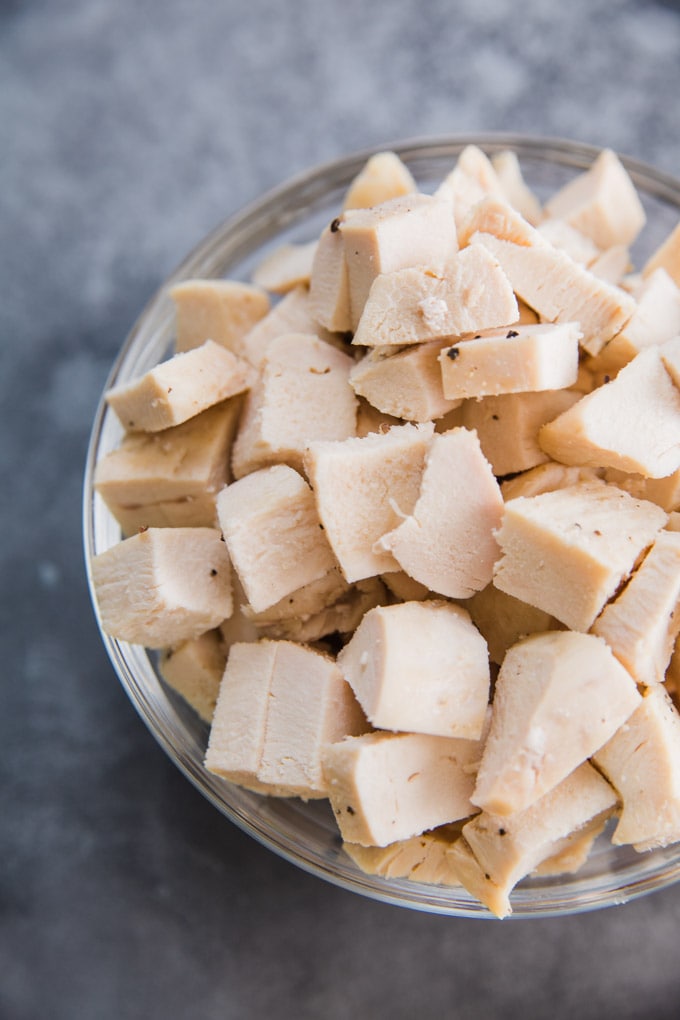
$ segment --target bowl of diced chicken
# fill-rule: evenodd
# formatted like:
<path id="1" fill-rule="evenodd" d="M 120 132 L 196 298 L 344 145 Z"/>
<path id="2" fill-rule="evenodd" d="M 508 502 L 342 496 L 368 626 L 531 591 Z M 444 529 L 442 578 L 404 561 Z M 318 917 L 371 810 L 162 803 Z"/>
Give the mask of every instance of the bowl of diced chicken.
<path id="1" fill-rule="evenodd" d="M 680 875 L 680 183 L 639 162 L 574 142 L 493 135 L 408 142 L 350 156 L 306 173 L 265 196 L 215 230 L 181 265 L 146 308 L 124 344 L 100 402 L 88 455 L 84 507 L 87 570 L 102 637 L 120 680 L 151 732 L 200 791 L 235 824 L 293 863 L 347 889 L 404 906 L 458 916 L 516 917 L 567 913 L 615 904 L 668 885 Z"/>

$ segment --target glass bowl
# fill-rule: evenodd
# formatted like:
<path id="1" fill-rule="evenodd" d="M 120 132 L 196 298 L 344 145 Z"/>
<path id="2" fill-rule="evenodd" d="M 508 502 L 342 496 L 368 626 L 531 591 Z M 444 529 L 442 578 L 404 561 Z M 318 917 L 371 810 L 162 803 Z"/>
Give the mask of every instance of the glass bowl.
<path id="1" fill-rule="evenodd" d="M 424 191 L 433 190 L 454 164 L 464 146 L 478 144 L 489 156 L 509 147 L 517 153 L 527 182 L 542 200 L 594 161 L 599 149 L 563 140 L 494 134 L 403 141 L 363 151 L 313 169 L 271 191 L 217 228 L 187 257 L 145 308 L 126 340 L 110 374 L 105 388 L 132 380 L 169 355 L 174 335 L 174 307 L 167 293 L 168 287 L 182 279 L 227 277 L 246 280 L 265 255 L 283 243 L 310 241 L 338 213 L 346 187 L 374 152 L 389 149 L 397 152 Z M 345 853 L 328 803 L 268 798 L 243 790 L 208 772 L 202 765 L 209 729 L 159 678 L 153 652 L 111 638 L 102 631 L 102 640 L 123 687 L 152 734 L 199 791 L 236 825 L 273 851 L 307 871 L 344 888 L 392 904 L 453 916 L 490 917 L 489 912 L 462 888 L 430 885 L 364 874 Z M 641 854 L 629 848 L 613 848 L 606 833 L 600 837 L 584 867 L 575 875 L 525 879 L 512 894 L 513 917 L 561 915 L 619 904 L 680 879 L 680 845 Z M 92 486 L 95 463 L 119 444 L 122 429 L 102 397 L 95 417 L 87 459 L 84 489 L 84 537 L 87 572 L 96 614 L 97 606 L 91 575 L 91 558 L 120 540 L 120 528 Z M 680 182 L 642 163 L 624 158 L 647 212 L 648 222 L 633 251 L 634 265 L 639 266 L 680 220 Z"/>

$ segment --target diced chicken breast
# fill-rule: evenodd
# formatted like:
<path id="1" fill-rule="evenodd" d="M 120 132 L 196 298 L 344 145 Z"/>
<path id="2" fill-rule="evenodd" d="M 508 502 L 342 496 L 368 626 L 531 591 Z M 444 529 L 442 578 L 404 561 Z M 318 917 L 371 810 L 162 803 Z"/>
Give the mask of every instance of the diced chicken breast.
<path id="1" fill-rule="evenodd" d="M 452 205 L 456 223 L 459 227 L 463 223 L 471 208 L 488 194 L 500 195 L 504 192 L 492 163 L 479 147 L 470 144 L 463 149 L 453 169 L 442 182 L 434 195 L 448 200 Z"/>
<path id="2" fill-rule="evenodd" d="M 481 246 L 473 245 L 462 251 L 438 269 L 427 267 L 409 268 L 381 275 L 374 281 L 352 343 L 369 347 L 412 344 L 489 329 L 514 323 L 518 317 L 517 303 L 508 279 L 496 261 Z"/>
<path id="3" fill-rule="evenodd" d="M 120 446 L 98 462 L 95 473 L 94 486 L 128 534 L 137 529 L 128 525 L 134 522 L 151 526 L 150 516 L 158 516 L 153 507 L 161 504 L 164 508 L 161 518 L 177 519 L 178 524 L 198 526 L 214 526 L 216 517 L 215 499 L 217 492 L 229 481 L 229 454 L 240 411 L 240 400 L 232 398 L 217 405 L 177 426 L 154 433 L 130 433 L 125 436 Z"/>
<path id="4" fill-rule="evenodd" d="M 375 543 L 413 509 L 418 496 L 425 458 L 433 433 L 433 425 L 429 424 L 394 426 L 383 433 L 337 442 L 311 442 L 305 457 L 305 468 L 316 497 L 318 513 L 332 548 L 347 580 L 352 582 L 400 568 L 391 553 L 375 549 Z"/>
<path id="5" fill-rule="evenodd" d="M 654 478 L 668 476 L 680 467 L 680 393 L 666 369 L 659 348 L 654 347 L 642 351 L 609 383 L 583 396 L 578 402 L 541 428 L 538 442 L 550 457 L 562 463 L 614 468 Z"/>
<path id="6" fill-rule="evenodd" d="M 461 401 L 457 399 L 447 399 L 443 394 L 439 357 L 444 341 L 435 341 L 400 350 L 390 347 L 372 348 L 350 372 L 350 382 L 355 392 L 362 396 L 382 412 L 408 421 L 423 422 L 439 419 L 459 405 Z"/>
<path id="7" fill-rule="evenodd" d="M 410 194 L 417 190 L 416 182 L 407 167 L 394 152 L 387 151 L 376 154 L 369 159 L 364 167 L 350 184 L 343 203 L 343 210 L 373 207 L 389 200 Z"/>
<path id="8" fill-rule="evenodd" d="M 548 461 L 549 457 L 539 444 L 538 439 L 540 427 L 574 404 L 579 398 L 579 394 L 569 390 L 551 390 L 517 394 L 503 394 L 465 401 L 462 407 L 462 423 L 466 427 L 477 432 L 482 449 L 496 476 L 502 476 L 530 469 Z"/>
<path id="9" fill-rule="evenodd" d="M 526 809 L 565 778 L 604 744 L 636 709 L 640 701 L 635 682 L 603 640 L 591 634 L 562 631 L 532 635 L 511 647 L 505 656 L 496 682 L 490 730 L 484 749 L 472 801 L 486 811 L 505 816 Z"/>
<path id="10" fill-rule="evenodd" d="M 680 334 L 680 290 L 664 269 L 660 268 L 642 280 L 640 286 L 634 289 L 633 294 L 637 302 L 637 308 L 624 328 L 605 347 L 593 361 L 592 367 L 600 371 L 616 372 L 635 357 L 640 351 L 649 346 L 663 344 Z"/>
<path id="11" fill-rule="evenodd" d="M 481 738 L 489 697 L 489 663 L 486 643 L 463 608 L 434 600 L 377 607 L 366 614 L 351 639 L 338 656 L 338 665 L 371 723 L 380 729 L 424 733 L 475 740 Z"/>
<path id="12" fill-rule="evenodd" d="M 623 806 L 612 841 L 615 845 L 632 843 L 639 852 L 680 840 L 680 717 L 662 685 L 654 685 L 646 690 L 639 708 L 610 740 L 594 757 L 595 764 L 604 773 L 620 795 Z"/>
<path id="13" fill-rule="evenodd" d="M 224 488 L 218 497 L 217 505 L 219 521 L 229 553 L 250 605 L 255 612 L 266 610 L 304 585 L 325 577 L 336 563 L 320 523 L 311 489 L 298 473 L 286 465 L 276 465 L 253 473 Z"/>
<path id="14" fill-rule="evenodd" d="M 602 637 L 625 667 L 640 684 L 662 683 L 669 663 L 677 635 L 680 631 L 680 533 L 662 530 L 642 562 L 618 597 L 607 605 L 593 625 L 592 632 Z"/>
<path id="15" fill-rule="evenodd" d="M 664 269 L 675 283 L 680 288 L 680 224 L 678 224 L 660 246 L 650 257 L 643 268 L 643 276 L 647 277 L 660 267 Z"/>
<path id="16" fill-rule="evenodd" d="M 256 791 L 285 796 L 299 796 L 305 799 L 325 797 L 325 784 L 321 768 L 321 757 L 324 747 L 347 736 L 366 732 L 366 721 L 348 686 L 331 659 L 309 648 L 285 641 L 266 641 L 232 645 L 216 705 L 205 761 L 208 770 Z"/>
<path id="17" fill-rule="evenodd" d="M 231 571 L 227 552 L 218 530 L 207 528 L 164 528 L 147 530 L 118 543 L 92 559 L 92 574 L 104 631 L 117 639 L 159 649 L 192 638 L 216 627 L 232 613 Z"/>
<path id="18" fill-rule="evenodd" d="M 235 477 L 239 478 L 254 470 L 275 463 L 285 463 L 301 471 L 303 455 L 309 441 L 316 439 L 343 439 L 356 433 L 356 399 L 349 382 L 349 373 L 354 363 L 352 359 L 337 349 L 313 336 L 290 334 L 271 340 L 258 378 L 246 402 L 238 433 L 233 445 L 232 468 Z"/>
<path id="19" fill-rule="evenodd" d="M 599 248 L 605 249 L 615 244 L 631 245 L 646 222 L 644 209 L 631 178 L 614 152 L 605 149 L 598 156 L 588 171 L 574 178 L 548 200 L 544 208 L 548 215 L 565 220 L 591 238 Z"/>
<path id="20" fill-rule="evenodd" d="M 258 286 L 277 294 L 285 294 L 301 285 L 309 285 L 317 244 L 315 240 L 304 244 L 286 244 L 276 249 L 259 264 L 253 275 L 253 282 Z"/>
<path id="21" fill-rule="evenodd" d="M 266 355 L 269 344 L 280 336 L 294 334 L 314 335 L 327 342 L 332 342 L 335 336 L 319 325 L 312 312 L 310 294 L 306 287 L 299 285 L 286 294 L 243 338 L 243 355 L 254 367 L 260 367 Z"/>
<path id="22" fill-rule="evenodd" d="M 462 884 L 498 917 L 504 917 L 511 913 L 510 894 L 517 883 L 560 848 L 562 840 L 571 833 L 577 832 L 595 820 L 599 823 L 615 810 L 617 802 L 616 792 L 589 763 L 584 763 L 558 785 L 528 808 L 506 817 L 483 812 L 477 815 L 463 827 L 463 838 L 455 843 L 449 852 L 453 866 Z"/>
<path id="23" fill-rule="evenodd" d="M 520 497 L 506 502 L 501 529 L 495 534 L 503 553 L 494 569 L 494 584 L 502 590 L 549 613 L 573 630 L 588 631 L 606 603 L 633 569 L 638 558 L 651 544 L 665 523 L 667 514 L 652 503 L 635 499 L 616 487 L 594 480 L 530 497 Z"/>
<path id="24" fill-rule="evenodd" d="M 532 468 L 506 480 L 501 483 L 501 490 L 504 501 L 524 496 L 532 496 L 570 486 L 582 481 L 592 480 L 599 477 L 598 469 L 592 468 L 572 467 L 550 461 Z M 647 498 L 641 493 L 630 493 L 642 498 Z"/>
<path id="25" fill-rule="evenodd" d="M 540 244 L 513 243 L 482 232 L 473 235 L 472 241 L 484 246 L 499 263 L 506 274 L 517 296 L 539 313 L 543 320 L 551 322 L 575 321 L 579 323 L 583 336 L 582 346 L 589 354 L 597 354 L 609 339 L 615 336 L 630 318 L 636 307 L 634 298 L 619 288 L 605 282 L 575 262 L 565 253 L 546 243 Z"/>
<path id="26" fill-rule="evenodd" d="M 310 303 L 313 316 L 320 326 L 331 331 L 345 332 L 352 329 L 352 319 L 350 305 L 349 275 L 345 252 L 344 240 L 339 229 L 340 221 L 337 217 L 322 233 L 319 238 L 313 262 L 310 283 Z"/>
<path id="27" fill-rule="evenodd" d="M 176 351 L 183 352 L 203 345 L 207 340 L 211 340 L 238 355 L 242 355 L 242 338 L 269 311 L 270 303 L 269 297 L 260 287 L 231 280 L 192 279 L 180 282 L 171 288 L 170 295 L 175 304 L 177 328 Z"/>
<path id="28" fill-rule="evenodd" d="M 476 433 L 463 428 L 456 428 L 447 433 L 434 435 L 426 458 L 420 493 L 413 509 L 394 530 L 387 531 L 376 543 L 376 549 L 390 552 L 407 574 L 436 593 L 452 598 L 465 598 L 482 589 L 491 579 L 494 562 L 500 553 L 493 533 L 500 523 L 503 511 L 503 500 L 490 466 L 483 454 Z"/>
<path id="29" fill-rule="evenodd" d="M 220 632 L 212 629 L 196 638 L 164 650 L 159 657 L 159 670 L 166 683 L 181 695 L 205 722 L 211 722 L 226 662 L 226 657 L 223 647 Z"/>
<path id="30" fill-rule="evenodd" d="M 289 639 L 299 642 L 317 642 L 331 635 L 345 635 L 353 633 L 368 611 L 389 601 L 386 588 L 378 578 L 369 578 L 357 582 L 351 586 L 331 604 L 320 608 L 315 612 L 303 616 L 282 618 L 269 624 L 259 625 L 260 634 L 268 637 Z"/>
<path id="31" fill-rule="evenodd" d="M 385 202 L 370 209 L 355 209 L 343 214 L 338 232 L 342 235 L 349 277 L 350 303 L 352 328 L 356 329 L 363 312 L 372 284 L 378 276 L 414 266 L 427 266 L 439 270 L 457 250 L 457 237 L 449 203 L 423 194 L 415 193 Z"/>
<path id="32" fill-rule="evenodd" d="M 465 605 L 475 625 L 483 636 L 487 643 L 490 661 L 500 665 L 510 647 L 529 635 L 557 629 L 561 629 L 562 625 L 551 615 L 501 591 L 494 584 L 490 584 L 466 601 Z"/>
<path id="33" fill-rule="evenodd" d="M 459 885 L 456 875 L 449 862 L 448 851 L 460 834 L 459 824 L 448 825 L 381 847 L 362 846 L 355 843 L 344 843 L 343 849 L 364 873 L 379 875 L 386 878 L 406 878 L 414 881 L 444 885 Z"/>
<path id="34" fill-rule="evenodd" d="M 625 490 L 636 498 L 648 500 L 658 505 L 669 513 L 680 509 L 680 468 L 664 478 L 656 479 L 649 478 L 633 473 L 622 472 L 616 469 L 607 469 L 604 474 L 605 480 Z"/>
<path id="35" fill-rule="evenodd" d="M 589 266 L 596 260 L 600 253 L 599 249 L 590 238 L 580 232 L 563 220 L 550 218 L 543 221 L 537 228 L 541 236 L 555 247 L 565 252 L 576 262 L 584 266 Z"/>
<path id="36" fill-rule="evenodd" d="M 541 205 L 537 197 L 526 184 L 517 155 L 513 150 L 504 150 L 491 156 L 491 162 L 504 197 L 531 225 L 538 225 L 543 215 Z"/>
<path id="37" fill-rule="evenodd" d="M 371 733 L 327 746 L 323 754 L 323 767 L 329 798 L 344 841 L 370 846 L 384 846 L 467 816 L 474 811 L 469 799 L 474 783 L 470 768 L 479 758 L 479 742 L 424 734 Z"/>
<path id="38" fill-rule="evenodd" d="M 178 354 L 154 367 L 138 379 L 114 387 L 107 392 L 106 400 L 125 428 L 130 431 L 156 432 L 179 425 L 225 399 L 244 392 L 254 382 L 254 373 L 251 365 L 209 339 L 200 347 Z"/>
<path id="39" fill-rule="evenodd" d="M 576 323 L 517 325 L 510 329 L 493 330 L 442 349 L 439 358 L 444 396 L 450 400 L 531 391 L 556 390 L 569 387 L 577 381 L 580 331 Z"/>

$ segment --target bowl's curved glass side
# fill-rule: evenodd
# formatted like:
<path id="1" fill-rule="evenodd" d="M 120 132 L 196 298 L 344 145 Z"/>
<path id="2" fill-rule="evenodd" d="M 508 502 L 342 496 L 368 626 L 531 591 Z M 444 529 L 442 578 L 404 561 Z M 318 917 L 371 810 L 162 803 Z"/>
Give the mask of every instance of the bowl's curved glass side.
<path id="1" fill-rule="evenodd" d="M 115 670 L 132 703 L 156 739 L 202 794 L 244 831 L 294 864 L 335 884 L 385 902 L 449 915 L 487 917 L 491 914 L 462 888 L 437 886 L 364 874 L 344 852 L 328 804 L 263 797 L 229 784 L 202 767 L 208 729 L 178 697 L 166 689 L 155 668 L 155 657 L 142 649 L 101 634 Z M 128 336 L 105 387 L 132 380 L 168 354 L 173 339 L 174 309 L 167 290 L 175 281 L 192 277 L 231 277 L 248 279 L 254 267 L 270 249 L 282 243 L 311 240 L 336 215 L 346 187 L 377 148 L 360 152 L 302 175 L 272 191 L 215 229 L 180 265 L 146 307 Z M 680 879 L 680 849 L 672 847 L 639 856 L 632 850 L 613 850 L 608 840 L 601 840 L 586 868 L 576 875 L 524 881 L 512 894 L 513 917 L 546 916 L 587 910 L 626 901 Z M 517 153 L 528 182 L 542 199 L 590 164 L 600 150 L 558 139 L 536 140 L 514 135 L 477 135 L 460 138 L 415 140 L 382 146 L 397 151 L 424 190 L 435 187 L 452 167 L 465 145 L 477 144 L 489 155 L 510 147 Z M 96 416 L 87 456 L 83 503 L 85 555 L 92 600 L 101 630 L 90 566 L 92 557 L 120 540 L 120 529 L 92 485 L 96 461 L 118 445 L 123 431 L 102 397 Z M 623 159 L 642 195 L 650 222 L 635 258 L 644 259 L 680 219 L 680 183 L 638 162 Z"/>

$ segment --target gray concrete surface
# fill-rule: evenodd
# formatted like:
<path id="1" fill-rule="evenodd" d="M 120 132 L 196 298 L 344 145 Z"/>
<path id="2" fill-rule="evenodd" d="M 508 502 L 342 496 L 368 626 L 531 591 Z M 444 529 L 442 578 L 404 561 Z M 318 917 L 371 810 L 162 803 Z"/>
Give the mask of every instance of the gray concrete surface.
<path id="1" fill-rule="evenodd" d="M 614 910 L 559 920 L 495 924 L 426 916 L 364 900 L 311 878 L 258 846 L 217 814 L 174 768 L 134 714 L 101 648 L 85 587 L 80 538 L 80 484 L 89 425 L 109 364 L 149 294 L 210 227 L 270 186 L 314 163 L 398 137 L 482 130 L 514 130 L 572 137 L 621 150 L 679 174 L 680 15 L 677 4 L 575 0 L 559 5 L 538 0 L 390 0 L 315 0 L 193 0 L 6 0 L 0 6 L 0 462 L 2 466 L 2 677 L 0 684 L 0 1016 L 9 1020 L 156 1020 L 160 1018 L 397 1018 L 430 1015 L 458 1018 L 669 1019 L 680 1015 L 680 886 Z"/>

